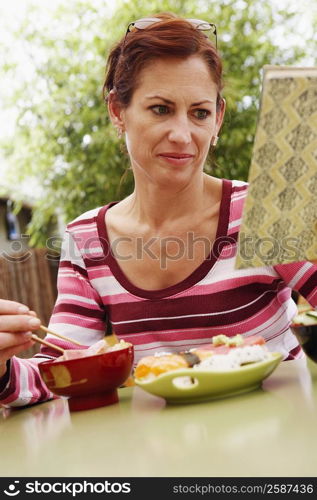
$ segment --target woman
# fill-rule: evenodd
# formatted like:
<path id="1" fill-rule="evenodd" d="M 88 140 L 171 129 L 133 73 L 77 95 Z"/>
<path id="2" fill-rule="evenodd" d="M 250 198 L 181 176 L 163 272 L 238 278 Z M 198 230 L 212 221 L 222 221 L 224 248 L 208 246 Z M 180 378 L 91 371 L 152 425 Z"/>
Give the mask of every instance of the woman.
<path id="1" fill-rule="evenodd" d="M 215 30 L 214 25 L 198 20 L 185 20 L 170 14 L 161 14 L 156 17 L 131 23 L 124 38 L 114 47 L 110 55 L 104 88 L 111 120 L 120 135 L 124 134 L 135 182 L 134 192 L 123 200 L 85 213 L 69 224 L 65 236 L 58 278 L 59 293 L 50 324 L 51 329 L 90 345 L 102 338 L 108 323 L 119 337 L 134 343 L 136 363 L 142 356 L 155 352 L 184 350 L 208 342 L 213 335 L 260 334 L 265 338 L 270 349 L 282 351 L 284 359 L 293 359 L 303 354 L 288 325 L 296 312 L 296 305 L 291 299 L 291 286 L 317 306 L 317 268 L 309 263 L 296 263 L 268 268 L 234 270 L 237 237 L 246 191 L 246 183 L 219 179 L 205 174 L 203 170 L 209 148 L 215 146 L 224 116 L 225 102 L 222 97 L 221 61 L 208 31 Z M 31 360 L 12 358 L 8 339 L 13 343 L 17 335 L 13 333 L 6 339 L 7 356 L 2 356 L 3 373 L 0 400 L 4 405 L 24 405 L 52 397 L 39 377 L 36 364 L 57 354 L 45 348 Z M 49 341 L 70 347 L 61 342 L 50 336 Z"/>

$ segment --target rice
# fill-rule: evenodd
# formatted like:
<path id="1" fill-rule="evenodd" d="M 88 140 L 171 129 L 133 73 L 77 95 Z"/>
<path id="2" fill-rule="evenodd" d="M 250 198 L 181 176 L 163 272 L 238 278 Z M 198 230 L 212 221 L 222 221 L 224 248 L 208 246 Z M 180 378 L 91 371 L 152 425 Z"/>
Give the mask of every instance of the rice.
<path id="1" fill-rule="evenodd" d="M 64 354 L 56 359 L 55 361 L 62 361 L 80 358 L 84 358 L 98 354 L 102 354 L 111 352 L 126 348 L 132 344 L 128 343 L 121 339 L 119 343 L 117 343 L 112 346 L 108 346 L 105 339 L 103 339 L 84 349 L 65 349 Z"/>
<path id="2" fill-rule="evenodd" d="M 193 369 L 203 370 L 228 371 L 240 368 L 240 366 L 245 364 L 264 361 L 271 358 L 271 354 L 267 349 L 260 345 L 254 345 L 252 346 L 247 346 L 239 348 L 235 348 L 227 354 L 212 355 L 199 363 L 193 366 Z"/>
<path id="3" fill-rule="evenodd" d="M 125 341 L 121 339 L 119 342 L 110 347 L 107 347 L 106 350 L 102 351 L 103 352 L 111 352 L 119 350 L 124 349 L 130 346 L 132 344 L 125 342 Z"/>

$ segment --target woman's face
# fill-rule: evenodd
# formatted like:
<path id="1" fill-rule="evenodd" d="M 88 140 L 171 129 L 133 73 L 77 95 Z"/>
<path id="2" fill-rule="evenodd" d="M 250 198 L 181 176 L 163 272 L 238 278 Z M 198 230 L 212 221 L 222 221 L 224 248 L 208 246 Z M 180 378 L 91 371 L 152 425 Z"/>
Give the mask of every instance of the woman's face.
<path id="1" fill-rule="evenodd" d="M 124 129 L 128 152 L 136 180 L 144 178 L 157 184 L 164 184 L 178 181 L 185 183 L 192 179 L 194 174 L 202 171 L 210 145 L 212 137 L 217 135 L 223 119 L 224 107 L 216 114 L 217 87 L 212 79 L 207 65 L 200 56 L 192 56 L 186 59 L 171 58 L 155 60 L 143 69 L 139 75 L 139 81 L 128 108 L 121 108 L 115 101 L 115 94 L 111 96 L 109 108 L 114 124 Z"/>

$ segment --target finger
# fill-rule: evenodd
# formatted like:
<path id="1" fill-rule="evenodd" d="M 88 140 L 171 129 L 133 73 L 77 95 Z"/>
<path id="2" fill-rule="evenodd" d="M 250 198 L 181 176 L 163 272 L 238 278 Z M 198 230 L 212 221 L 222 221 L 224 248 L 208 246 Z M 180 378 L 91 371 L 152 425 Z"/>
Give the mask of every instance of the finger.
<path id="1" fill-rule="evenodd" d="M 7 332 L 5 331 L 14 332 L 20 332 L 30 330 L 34 330 L 38 329 L 41 323 L 39 319 L 34 317 L 31 317 L 27 315 L 21 315 L 14 314 L 10 315 L 0 315 L 0 332 Z"/>
<path id="2" fill-rule="evenodd" d="M 28 314 L 33 316 L 36 317 L 37 317 L 37 315 L 35 311 L 31 310 L 28 312 Z"/>
<path id="3" fill-rule="evenodd" d="M 3 314 L 26 314 L 29 312 L 29 308 L 25 305 L 17 302 L 3 299 L 0 299 L 0 315 Z"/>
<path id="4" fill-rule="evenodd" d="M 1 355 L 2 351 L 8 348 L 18 346 L 30 340 L 31 338 L 32 332 L 30 331 L 19 332 L 21 333 L 1 332 L 0 335 L 0 353 Z"/>
<path id="5" fill-rule="evenodd" d="M 30 348 L 34 345 L 34 341 L 30 340 L 26 342 L 17 346 L 13 346 L 6 349 L 0 351 L 0 361 L 1 363 L 5 362 L 12 357 L 17 355 L 23 351 Z"/>

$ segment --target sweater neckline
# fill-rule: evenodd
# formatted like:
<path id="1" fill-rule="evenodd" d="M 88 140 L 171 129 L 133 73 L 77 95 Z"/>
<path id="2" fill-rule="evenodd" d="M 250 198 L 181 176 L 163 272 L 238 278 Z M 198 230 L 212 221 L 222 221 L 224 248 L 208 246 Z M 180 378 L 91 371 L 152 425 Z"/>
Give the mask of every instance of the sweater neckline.
<path id="1" fill-rule="evenodd" d="M 215 264 L 220 254 L 223 245 L 222 241 L 227 236 L 230 212 L 230 200 L 232 188 L 232 181 L 226 179 L 222 179 L 222 193 L 216 237 L 211 251 L 207 257 L 191 274 L 181 281 L 164 289 L 146 290 L 138 287 L 131 283 L 120 267 L 111 250 L 110 245 L 105 216 L 108 209 L 118 203 L 118 200 L 101 207 L 97 215 L 97 229 L 105 257 L 105 264 L 109 266 L 110 270 L 121 286 L 133 295 L 148 299 L 160 299 L 174 295 L 188 289 L 203 279 Z"/>

